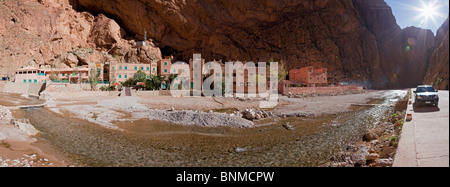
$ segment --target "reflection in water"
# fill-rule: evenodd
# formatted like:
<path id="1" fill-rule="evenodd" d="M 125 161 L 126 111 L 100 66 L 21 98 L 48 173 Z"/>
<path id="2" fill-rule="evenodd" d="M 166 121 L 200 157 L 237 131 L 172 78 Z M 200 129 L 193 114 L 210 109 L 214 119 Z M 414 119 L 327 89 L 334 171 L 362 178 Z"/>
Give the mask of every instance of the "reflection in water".
<path id="1" fill-rule="evenodd" d="M 376 125 L 391 107 L 387 105 L 380 105 L 372 107 L 360 108 L 354 111 L 337 115 L 330 115 L 311 118 L 286 118 L 273 125 L 250 129 L 216 128 L 210 128 L 190 126 L 181 126 L 158 121 L 140 120 L 129 123 L 121 123 L 117 124 L 125 131 L 109 130 L 80 119 L 68 118 L 45 109 L 35 109 L 23 110 L 23 114 L 35 127 L 41 131 L 40 139 L 50 143 L 61 152 L 83 165 L 92 166 L 317 166 L 329 156 L 350 144 L 360 139 L 367 129 Z M 384 104 L 392 104 L 404 95 L 404 92 L 389 91 L 383 99 L 378 101 Z M 289 121 L 294 130 L 287 130 L 281 125 Z"/>

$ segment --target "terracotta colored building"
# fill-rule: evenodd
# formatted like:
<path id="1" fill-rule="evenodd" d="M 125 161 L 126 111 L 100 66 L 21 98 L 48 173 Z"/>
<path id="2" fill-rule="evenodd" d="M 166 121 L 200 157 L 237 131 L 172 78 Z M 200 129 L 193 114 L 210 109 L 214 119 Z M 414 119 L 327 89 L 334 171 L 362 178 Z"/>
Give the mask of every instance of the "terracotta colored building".
<path id="1" fill-rule="evenodd" d="M 327 73 L 328 73 L 326 68 L 315 69 L 314 67 L 310 66 L 309 67 L 305 67 L 300 69 L 293 69 L 289 71 L 289 80 L 293 82 L 300 82 L 301 86 L 312 87 L 323 87 L 328 86 L 328 80 Z"/>
<path id="2" fill-rule="evenodd" d="M 201 62 L 200 63 L 194 64 L 193 59 L 190 59 L 189 61 L 190 77 L 191 81 L 190 85 L 191 89 L 196 90 L 202 90 L 203 81 L 204 81 L 203 71 L 205 64 L 205 59 L 195 59 Z M 194 85 L 194 80 L 200 80 L 201 84 L 199 85 Z M 198 69 L 201 71 L 196 71 L 196 69 Z"/>
<path id="3" fill-rule="evenodd" d="M 158 62 L 158 68 L 157 70 L 160 75 L 167 77 L 171 74 L 170 70 L 171 68 L 173 57 L 167 57 L 163 59 Z"/>
<path id="4" fill-rule="evenodd" d="M 128 79 L 133 77 L 139 70 L 147 74 L 146 78 L 150 78 L 150 75 L 156 75 L 157 73 L 156 65 L 154 63 L 150 64 L 137 64 L 123 63 L 119 63 L 111 66 L 111 71 L 116 82 L 124 82 Z"/>

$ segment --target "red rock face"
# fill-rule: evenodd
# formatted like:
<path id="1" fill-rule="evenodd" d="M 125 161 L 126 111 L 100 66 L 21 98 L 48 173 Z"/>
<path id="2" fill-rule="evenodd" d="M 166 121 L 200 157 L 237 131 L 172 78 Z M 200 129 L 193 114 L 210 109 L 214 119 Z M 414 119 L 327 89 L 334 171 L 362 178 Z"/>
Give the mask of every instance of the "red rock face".
<path id="1" fill-rule="evenodd" d="M 187 61 L 192 57 L 192 53 L 201 53 L 205 59 L 268 61 L 272 59 L 282 61 L 289 68 L 298 68 L 308 66 L 329 69 L 329 82 L 345 81 L 358 83 L 370 88 L 393 88 L 415 86 L 423 81 L 430 55 L 428 52 L 434 44 L 434 35 L 429 31 L 415 28 L 399 29 L 391 10 L 383 0 L 317 0 L 313 1 L 297 0 L 286 1 L 274 0 L 167 0 L 163 1 L 149 0 L 41 0 L 28 0 L 15 3 L 7 1 L 7 8 L 0 11 L 22 10 L 25 6 L 25 12 L 13 14 L 4 11 L 6 17 L 0 18 L 0 34 L 11 41 L 0 41 L 0 57 L 9 59 L 19 64 L 33 60 L 39 64 L 57 62 L 68 65 L 77 62 L 69 55 L 63 53 L 72 53 L 79 48 L 95 49 L 93 54 L 107 54 L 105 58 L 97 61 L 113 60 L 112 55 L 120 61 L 135 63 L 142 62 L 146 63 L 155 58 L 161 58 L 161 53 L 175 55 L 180 60 Z M 135 49 L 133 40 L 142 40 L 145 29 L 148 35 L 150 47 Z M 32 47 L 25 47 L 20 36 L 7 32 L 12 28 L 31 38 L 25 39 Z M 11 20 L 15 14 L 21 24 L 12 24 Z M 2 50 L 10 45 L 15 46 L 13 50 Z M 19 54 L 20 58 L 10 57 L 11 54 Z"/>
<path id="2" fill-rule="evenodd" d="M 163 1 L 139 0 L 128 1 L 118 0 L 100 0 L 96 1 L 80 0 L 74 0 L 70 3 L 79 11 L 87 11 L 112 15 L 131 36 L 142 38 L 143 31 L 147 30 L 150 38 L 154 39 L 161 48 L 174 49 L 180 59 L 188 60 L 194 52 L 200 52 L 207 59 L 267 61 L 271 59 L 281 60 L 287 64 L 289 68 L 298 68 L 311 65 L 318 67 L 325 67 L 329 69 L 331 81 L 353 81 L 372 87 L 372 80 L 380 76 L 377 70 L 379 59 L 376 41 L 372 34 L 367 30 L 351 0 L 335 1 L 326 0 L 314 1 L 303 1 L 299 0 L 289 1 L 270 0 L 260 1 L 224 0 L 194 0 L 183 1 L 179 0 Z"/>
<path id="3" fill-rule="evenodd" d="M 101 14 L 95 16 L 87 12 L 77 12 L 72 8 L 67 0 L 23 0 L 21 1 L 0 1 L 0 50 L 0 76 L 2 76 L 14 74 L 14 70 L 25 65 L 45 65 L 63 67 L 74 67 L 78 65 L 85 65 L 88 63 L 101 63 L 115 61 L 120 61 L 134 63 L 138 63 L 137 59 L 148 62 L 152 59 L 161 59 L 161 53 L 158 48 L 152 46 L 153 44 L 149 41 L 150 46 L 142 48 L 132 48 L 134 41 L 123 40 L 124 32 L 118 24 L 113 20 Z M 129 58 L 125 59 L 126 54 Z M 118 50 L 109 50 L 113 48 Z"/>
<path id="4" fill-rule="evenodd" d="M 430 64 L 427 73 L 425 77 L 424 84 L 429 84 L 435 86 L 436 89 L 447 90 L 449 89 L 449 31 L 449 20 L 448 18 L 438 31 L 435 43 L 432 54 L 430 58 Z"/>

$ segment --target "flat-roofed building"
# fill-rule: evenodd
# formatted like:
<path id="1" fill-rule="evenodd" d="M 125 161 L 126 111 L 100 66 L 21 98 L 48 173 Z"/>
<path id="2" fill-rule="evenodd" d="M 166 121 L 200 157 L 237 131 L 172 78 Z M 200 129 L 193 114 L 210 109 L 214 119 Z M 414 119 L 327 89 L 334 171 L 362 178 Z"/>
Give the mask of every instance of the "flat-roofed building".
<path id="1" fill-rule="evenodd" d="M 65 68 L 39 68 L 30 66 L 22 68 L 16 70 L 15 82 L 30 83 L 41 83 L 46 82 L 51 80 L 56 81 L 65 81 L 68 83 L 76 83 L 87 82 L 89 81 L 89 77 L 91 73 L 91 69 L 87 67 Z"/>
<path id="2" fill-rule="evenodd" d="M 299 69 L 293 69 L 289 71 L 289 80 L 292 81 L 298 81 L 302 83 L 308 87 L 319 87 L 328 86 L 327 73 L 328 73 L 327 68 L 319 68 L 317 69 L 312 66 L 308 66 L 310 67 L 306 67 Z"/>
<path id="3" fill-rule="evenodd" d="M 166 57 L 163 59 L 159 61 L 158 66 L 158 73 L 163 76 L 166 77 L 167 77 L 171 74 L 170 71 L 172 63 L 173 57 L 169 56 L 171 57 Z"/>
<path id="4" fill-rule="evenodd" d="M 135 74 L 139 71 L 146 73 L 147 77 L 146 76 L 147 80 L 152 75 L 156 75 L 156 67 L 152 67 L 152 64 L 140 64 L 122 63 L 119 63 L 111 65 L 111 71 L 116 82 L 124 82 L 130 78 L 134 77 Z"/>

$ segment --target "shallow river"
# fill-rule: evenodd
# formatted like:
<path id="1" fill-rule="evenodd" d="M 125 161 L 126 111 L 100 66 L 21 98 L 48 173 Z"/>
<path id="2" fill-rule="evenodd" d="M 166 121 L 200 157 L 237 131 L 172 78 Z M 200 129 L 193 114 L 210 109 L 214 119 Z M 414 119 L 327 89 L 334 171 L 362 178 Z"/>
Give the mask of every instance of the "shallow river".
<path id="1" fill-rule="evenodd" d="M 83 120 L 63 116 L 46 109 L 27 109 L 14 112 L 16 116 L 27 118 L 41 132 L 38 138 L 42 142 L 50 144 L 59 153 L 73 161 L 76 165 L 85 166 L 295 166 L 317 166 L 326 161 L 329 156 L 344 148 L 349 144 L 359 140 L 368 128 L 371 128 L 381 120 L 397 100 L 405 96 L 406 92 L 402 91 L 387 91 L 383 98 L 375 99 L 370 102 L 381 105 L 366 107 L 357 107 L 352 112 L 309 118 L 288 118 L 280 120 L 277 124 L 250 129 L 216 128 L 210 128 L 187 126 L 181 126 L 163 122 L 144 120 L 117 124 L 125 131 L 110 130 Z M 0 100 L 4 101 L 2 105 L 6 104 L 5 100 L 24 100 L 16 96 L 0 94 Z M 287 130 L 281 125 L 289 121 L 295 130 Z M 39 103 L 36 99 L 30 98 L 28 102 Z"/>

